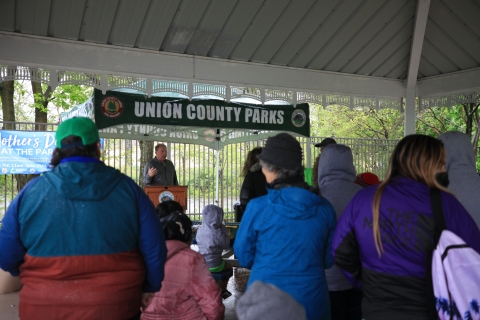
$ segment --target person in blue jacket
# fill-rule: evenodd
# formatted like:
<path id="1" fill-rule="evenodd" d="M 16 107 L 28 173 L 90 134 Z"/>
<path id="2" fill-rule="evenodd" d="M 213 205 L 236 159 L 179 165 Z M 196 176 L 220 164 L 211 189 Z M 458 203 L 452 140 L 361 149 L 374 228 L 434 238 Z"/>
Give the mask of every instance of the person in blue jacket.
<path id="1" fill-rule="evenodd" d="M 336 223 L 336 216 L 333 208 L 327 200 L 313 193 L 303 179 L 302 150 L 298 141 L 286 132 L 268 138 L 262 153 L 258 156 L 267 182 L 268 195 L 250 200 L 237 233 L 234 248 L 240 266 L 252 269 L 247 287 L 257 280 L 272 284 L 294 297 L 305 309 L 308 319 L 330 319 L 330 309 L 328 291 L 324 270 L 333 266 L 331 251 L 331 243 Z"/>

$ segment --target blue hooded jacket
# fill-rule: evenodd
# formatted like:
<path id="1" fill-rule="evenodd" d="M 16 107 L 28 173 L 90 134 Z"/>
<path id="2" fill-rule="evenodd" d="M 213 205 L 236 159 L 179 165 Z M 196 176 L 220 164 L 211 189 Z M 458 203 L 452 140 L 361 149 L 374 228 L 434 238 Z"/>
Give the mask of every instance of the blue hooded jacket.
<path id="1" fill-rule="evenodd" d="M 24 286 L 20 298 L 20 314 L 26 318 L 40 307 L 52 317 L 89 318 L 100 310 L 110 315 L 104 319 L 118 319 L 122 316 L 136 315 L 140 306 L 141 292 L 155 292 L 160 290 L 167 250 L 161 228 L 152 203 L 141 189 L 129 178 L 95 158 L 73 157 L 64 159 L 52 170 L 28 183 L 10 205 L 3 221 L 3 227 L 0 231 L 0 268 L 20 277 Z"/>
<path id="2" fill-rule="evenodd" d="M 330 310 L 327 285 L 325 277 L 325 269 L 332 267 L 331 243 L 336 223 L 335 212 L 329 202 L 308 190 L 297 187 L 285 187 L 280 189 L 269 189 L 267 195 L 251 200 L 244 215 L 235 239 L 234 250 L 239 262 L 242 267 L 251 268 L 251 273 L 247 287 L 257 280 L 272 284 L 291 295 L 304 306 L 309 319 L 330 319 Z"/>

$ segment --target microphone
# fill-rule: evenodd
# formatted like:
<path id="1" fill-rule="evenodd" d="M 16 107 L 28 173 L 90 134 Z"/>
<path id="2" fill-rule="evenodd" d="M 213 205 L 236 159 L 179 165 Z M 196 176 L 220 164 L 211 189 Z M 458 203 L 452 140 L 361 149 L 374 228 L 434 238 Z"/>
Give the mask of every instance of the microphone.
<path id="1" fill-rule="evenodd" d="M 167 172 L 166 167 L 167 166 L 163 165 L 164 166 L 165 176 L 165 186 L 167 186 Z"/>

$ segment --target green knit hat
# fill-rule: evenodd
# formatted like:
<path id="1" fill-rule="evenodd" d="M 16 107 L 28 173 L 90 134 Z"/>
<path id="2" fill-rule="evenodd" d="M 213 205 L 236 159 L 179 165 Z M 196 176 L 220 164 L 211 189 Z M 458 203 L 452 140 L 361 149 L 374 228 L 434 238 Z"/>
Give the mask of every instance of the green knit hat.
<path id="1" fill-rule="evenodd" d="M 99 141 L 99 135 L 98 130 L 95 124 L 91 119 L 83 117 L 75 117 L 62 122 L 59 126 L 56 132 L 56 146 L 59 148 L 65 148 L 74 147 L 79 144 L 62 145 L 61 141 L 65 138 L 71 136 L 76 136 L 82 139 L 83 146 L 95 143 Z"/>

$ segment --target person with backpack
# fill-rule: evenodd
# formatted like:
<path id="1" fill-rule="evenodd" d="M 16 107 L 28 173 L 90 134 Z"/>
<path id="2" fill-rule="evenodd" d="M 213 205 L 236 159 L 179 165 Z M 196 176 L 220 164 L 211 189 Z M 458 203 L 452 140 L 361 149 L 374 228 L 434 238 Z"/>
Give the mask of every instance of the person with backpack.
<path id="1" fill-rule="evenodd" d="M 429 300 L 434 298 L 425 290 L 431 280 L 430 271 L 427 267 L 431 265 L 431 254 L 434 248 L 433 235 L 435 226 L 430 198 L 430 189 L 440 189 L 446 229 L 456 234 L 475 250 L 480 253 L 480 231 L 470 215 L 455 197 L 436 178 L 445 171 L 446 152 L 441 141 L 425 135 L 409 135 L 398 143 L 391 156 L 387 176 L 381 184 L 360 190 L 350 202 L 338 221 L 332 245 L 335 263 L 344 273 L 352 284 L 363 291 L 362 313 L 365 320 L 383 319 L 394 320 L 407 319 L 411 320 L 428 319 L 429 309 Z"/>

